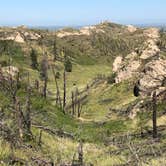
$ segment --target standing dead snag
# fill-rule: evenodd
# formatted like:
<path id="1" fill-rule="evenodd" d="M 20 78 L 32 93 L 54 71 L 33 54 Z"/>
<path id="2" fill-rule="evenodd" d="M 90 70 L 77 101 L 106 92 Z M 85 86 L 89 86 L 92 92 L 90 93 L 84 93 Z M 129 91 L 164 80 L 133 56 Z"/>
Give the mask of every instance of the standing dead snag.
<path id="1" fill-rule="evenodd" d="M 63 112 L 65 115 L 66 101 L 66 68 L 65 64 L 66 60 L 66 55 L 64 49 L 64 47 L 62 51 L 62 55 L 64 58 L 64 66 L 63 79 Z"/>
<path id="2" fill-rule="evenodd" d="M 76 89 L 71 92 L 71 104 L 69 108 L 73 109 L 72 110 L 71 113 L 73 117 L 74 115 L 78 117 L 78 119 L 81 115 L 82 108 L 83 104 L 82 103 L 83 99 L 87 96 L 84 96 L 80 97 L 80 94 L 77 87 Z"/>
<path id="3" fill-rule="evenodd" d="M 11 94 L 13 102 L 13 105 L 15 105 L 16 100 L 16 96 L 17 92 L 20 87 L 20 75 L 19 71 L 14 79 L 12 75 L 11 72 L 12 74 L 11 67 L 10 65 L 9 67 L 9 78 L 7 78 L 9 82 L 9 90 Z"/>
<path id="4" fill-rule="evenodd" d="M 56 85 L 56 104 L 59 104 L 60 106 L 60 108 L 62 108 L 62 104 L 60 94 L 59 85 L 58 87 L 57 77 L 55 73 L 54 67 L 52 66 L 51 66 L 54 77 Z"/>
<path id="5" fill-rule="evenodd" d="M 80 166 L 83 166 L 83 144 L 82 140 L 81 140 L 78 147 L 78 159 Z"/>
<path id="6" fill-rule="evenodd" d="M 30 97 L 31 93 L 31 89 L 29 86 L 27 89 L 27 94 L 26 107 L 26 119 L 27 129 L 30 134 L 31 128 L 31 95 Z"/>
<path id="7" fill-rule="evenodd" d="M 40 130 L 39 136 L 38 145 L 41 146 L 42 144 L 42 130 Z"/>
<path id="8" fill-rule="evenodd" d="M 44 56 L 41 63 L 41 74 L 40 72 L 41 78 L 44 82 L 43 93 L 43 97 L 46 98 L 47 96 L 47 89 L 48 75 L 47 70 L 48 72 L 48 65 L 47 54 L 45 55 Z"/>
<path id="9" fill-rule="evenodd" d="M 79 143 L 77 150 L 77 151 L 73 156 L 72 162 L 72 166 L 83 166 L 84 165 L 83 160 L 83 144 L 82 139 Z M 79 155 L 76 155 L 77 154 Z M 76 158 L 77 157 L 79 158 Z"/>
<path id="10" fill-rule="evenodd" d="M 30 82 L 29 78 L 30 80 L 29 76 L 29 72 L 28 75 L 28 81 L 27 92 L 26 107 L 25 124 L 26 122 L 27 135 L 30 140 L 30 137 L 32 137 L 31 128 L 31 89 Z"/>
<path id="11" fill-rule="evenodd" d="M 45 76 L 44 82 L 43 95 L 44 98 L 47 98 L 47 78 Z"/>
<path id="12" fill-rule="evenodd" d="M 57 38 L 55 34 L 55 37 L 53 45 L 53 49 L 54 61 L 58 60 L 57 59 Z"/>
<path id="13" fill-rule="evenodd" d="M 35 85 L 34 85 L 36 90 L 39 92 L 39 88 L 40 84 L 39 86 L 39 80 L 35 80 Z"/>
<path id="14" fill-rule="evenodd" d="M 82 105 L 80 100 L 78 100 L 78 108 L 77 112 L 78 114 L 78 118 L 80 118 L 82 109 Z"/>
<path id="15" fill-rule="evenodd" d="M 18 133 L 19 141 L 22 142 L 23 136 L 23 122 L 21 110 L 20 102 L 16 97 L 15 107 L 16 115 L 17 123 Z"/>
<path id="16" fill-rule="evenodd" d="M 64 82 L 63 88 L 64 92 L 63 97 L 63 112 L 65 115 L 66 102 L 66 72 L 64 68 L 63 80 Z"/>
<path id="17" fill-rule="evenodd" d="M 72 106 L 72 116 L 74 116 L 75 112 L 75 98 L 73 90 L 71 94 Z"/>
<path id="18" fill-rule="evenodd" d="M 152 101 L 153 113 L 152 117 L 153 125 L 153 138 L 157 138 L 157 99 L 156 90 L 153 94 Z"/>

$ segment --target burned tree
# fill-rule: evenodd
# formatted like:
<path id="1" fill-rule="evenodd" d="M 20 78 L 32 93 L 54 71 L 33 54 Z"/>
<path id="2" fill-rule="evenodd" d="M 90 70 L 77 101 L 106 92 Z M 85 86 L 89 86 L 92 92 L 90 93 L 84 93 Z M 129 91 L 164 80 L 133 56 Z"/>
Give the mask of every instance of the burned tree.
<path id="1" fill-rule="evenodd" d="M 39 80 L 35 80 L 35 86 L 34 84 L 35 89 L 39 92 L 39 87 L 40 85 Z"/>
<path id="2" fill-rule="evenodd" d="M 75 114 L 75 95 L 73 91 L 72 91 L 71 95 L 72 107 L 72 116 L 76 115 Z"/>
<path id="3" fill-rule="evenodd" d="M 67 57 L 67 52 L 63 47 L 62 56 L 63 58 L 64 56 L 64 65 L 63 80 L 63 111 L 65 114 L 66 102 L 66 74 L 67 72 L 71 72 L 72 70 L 72 65 L 71 60 L 70 62 L 68 55 Z"/>
<path id="4" fill-rule="evenodd" d="M 63 91 L 64 89 L 63 98 L 63 113 L 65 114 L 66 100 L 66 72 L 64 68 L 63 79 Z"/>
<path id="5" fill-rule="evenodd" d="M 26 112 L 25 116 L 25 120 L 27 133 L 27 136 L 30 140 L 32 136 L 31 129 L 31 92 L 32 90 L 30 85 L 30 81 L 29 78 L 30 80 L 29 76 L 29 72 L 28 74 L 28 78 L 27 93 L 26 91 L 27 95 L 26 104 L 26 108 L 25 112 L 26 110 L 25 114 Z"/>
<path id="6" fill-rule="evenodd" d="M 22 142 L 23 138 L 23 116 L 22 118 L 23 113 L 22 113 L 20 101 L 19 102 L 18 98 L 16 98 L 15 107 L 16 115 L 17 123 L 18 137 L 20 142 Z"/>
<path id="7" fill-rule="evenodd" d="M 65 51 L 63 47 L 62 53 L 62 57 L 64 57 L 64 66 L 63 79 L 63 112 L 65 115 L 66 101 L 66 68 L 65 64 L 66 58 L 67 57 Z"/>
<path id="8" fill-rule="evenodd" d="M 78 159 L 80 166 L 83 166 L 83 144 L 82 140 L 81 140 L 78 147 Z"/>
<path id="9" fill-rule="evenodd" d="M 79 118 L 81 115 L 82 107 L 82 105 L 83 107 L 82 102 L 86 96 L 87 95 L 80 97 L 80 95 L 78 89 L 77 87 L 76 89 L 71 92 L 71 106 L 72 112 L 71 112 L 73 117 L 75 115 Z"/>
<path id="10" fill-rule="evenodd" d="M 55 71 L 54 66 L 51 66 L 54 77 L 56 86 L 56 104 L 59 104 L 60 108 L 62 108 L 62 103 L 60 95 L 60 92 L 58 84 L 57 77 Z"/>
<path id="11" fill-rule="evenodd" d="M 69 58 L 67 57 L 65 57 L 65 71 L 68 72 L 72 72 L 72 64 Z"/>
<path id="12" fill-rule="evenodd" d="M 57 49 L 57 38 L 56 35 L 54 40 L 53 47 L 53 51 L 54 61 L 58 60 L 57 59 L 57 54 L 58 56 Z"/>
<path id="13" fill-rule="evenodd" d="M 153 92 L 152 102 L 153 116 L 152 114 L 153 128 L 153 138 L 157 138 L 157 97 L 156 92 L 157 91 Z"/>
<path id="14" fill-rule="evenodd" d="M 32 47 L 30 55 L 31 59 L 31 66 L 32 68 L 37 70 L 38 68 L 38 63 L 36 49 L 35 51 Z"/>
<path id="15" fill-rule="evenodd" d="M 41 78 L 44 82 L 43 92 L 42 93 L 44 98 L 48 97 L 47 96 L 47 89 L 48 75 L 48 64 L 47 55 L 44 55 L 42 60 L 41 63 L 41 70 L 40 74 Z"/>
<path id="16" fill-rule="evenodd" d="M 79 143 L 77 150 L 78 151 L 74 154 L 72 162 L 72 166 L 83 166 L 84 164 L 84 163 L 83 159 L 84 161 L 83 156 L 84 156 L 83 151 L 83 144 L 82 139 Z"/>

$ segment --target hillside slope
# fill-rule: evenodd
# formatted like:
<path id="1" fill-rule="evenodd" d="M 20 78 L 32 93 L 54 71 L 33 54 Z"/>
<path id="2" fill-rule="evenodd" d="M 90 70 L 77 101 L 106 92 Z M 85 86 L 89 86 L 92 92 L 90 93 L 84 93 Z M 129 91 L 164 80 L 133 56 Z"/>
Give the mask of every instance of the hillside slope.
<path id="1" fill-rule="evenodd" d="M 165 112 L 166 102 L 165 103 L 166 74 L 165 33 L 153 28 L 142 29 L 131 26 L 125 26 L 107 22 L 97 25 L 76 29 L 68 28 L 53 32 L 43 30 L 29 29 L 25 27 L 11 28 L 0 28 L 0 62 L 1 66 L 0 75 L 0 162 L 1 165 L 56 165 L 62 166 L 71 165 L 83 166 L 84 165 L 90 166 L 149 165 L 164 166 L 166 157 L 166 128 L 165 124 L 166 120 Z M 158 130 L 157 138 L 153 138 L 152 115 L 155 107 L 157 110 L 157 124 Z M 152 98 L 155 91 L 157 94 L 156 103 Z M 66 62 L 70 70 L 66 70 Z"/>

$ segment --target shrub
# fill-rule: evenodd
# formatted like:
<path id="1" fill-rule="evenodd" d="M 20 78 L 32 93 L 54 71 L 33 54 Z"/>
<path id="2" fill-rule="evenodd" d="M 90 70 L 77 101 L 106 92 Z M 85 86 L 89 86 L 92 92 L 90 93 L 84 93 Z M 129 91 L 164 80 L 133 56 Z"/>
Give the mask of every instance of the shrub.
<path id="1" fill-rule="evenodd" d="M 56 75 L 55 75 L 57 79 L 60 79 L 60 72 L 56 72 Z"/>
<path id="2" fill-rule="evenodd" d="M 31 60 L 31 65 L 33 69 L 38 69 L 38 63 L 37 56 L 37 52 L 33 49 L 32 49 L 30 54 Z"/>
<path id="3" fill-rule="evenodd" d="M 107 78 L 107 82 L 110 84 L 111 84 L 115 83 L 116 73 L 113 73 L 112 75 Z"/>
<path id="4" fill-rule="evenodd" d="M 65 71 L 68 72 L 72 72 L 72 64 L 70 60 L 69 59 L 68 57 L 65 62 Z"/>

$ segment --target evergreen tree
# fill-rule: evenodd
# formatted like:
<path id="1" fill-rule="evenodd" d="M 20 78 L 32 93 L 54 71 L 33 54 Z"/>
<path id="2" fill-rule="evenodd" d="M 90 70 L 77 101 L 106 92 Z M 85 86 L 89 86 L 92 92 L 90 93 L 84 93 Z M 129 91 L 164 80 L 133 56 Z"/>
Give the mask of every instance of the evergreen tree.
<path id="1" fill-rule="evenodd" d="M 48 67 L 48 61 L 46 56 L 44 56 L 41 62 L 40 69 L 40 76 L 42 80 L 48 79 L 48 72 L 47 74 Z"/>
<path id="2" fill-rule="evenodd" d="M 46 98 L 47 96 L 47 88 L 48 74 L 48 64 L 47 55 L 44 55 L 44 56 L 41 63 L 41 69 L 40 74 L 41 78 L 44 82 L 43 93 L 43 97 Z"/>
<path id="3" fill-rule="evenodd" d="M 30 54 L 31 60 L 31 65 L 33 69 L 38 69 L 38 63 L 37 56 L 37 52 L 33 49 L 32 49 Z"/>
<path id="4" fill-rule="evenodd" d="M 58 60 L 57 59 L 57 43 L 56 36 L 53 44 L 53 49 L 54 61 Z"/>
<path id="5" fill-rule="evenodd" d="M 65 71 L 68 72 L 72 72 L 72 64 L 69 58 L 66 58 L 65 61 Z"/>

